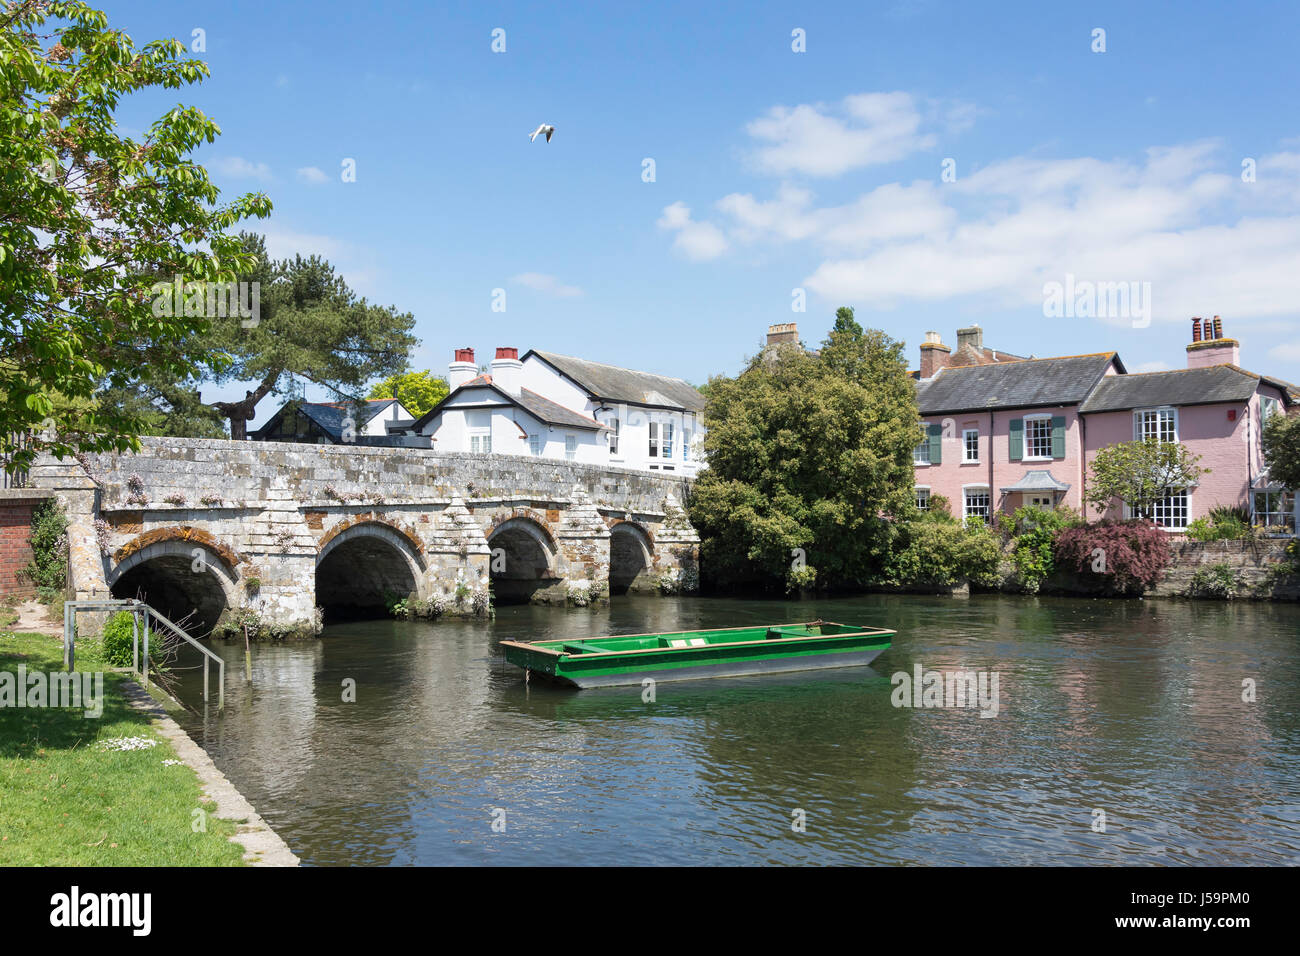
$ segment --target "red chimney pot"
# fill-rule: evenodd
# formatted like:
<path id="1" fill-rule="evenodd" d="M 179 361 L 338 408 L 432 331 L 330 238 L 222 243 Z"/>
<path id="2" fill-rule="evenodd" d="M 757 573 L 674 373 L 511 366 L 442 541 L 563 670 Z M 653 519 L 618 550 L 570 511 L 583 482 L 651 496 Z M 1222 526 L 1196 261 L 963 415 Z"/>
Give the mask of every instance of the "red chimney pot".
<path id="1" fill-rule="evenodd" d="M 1193 330 L 1193 343 L 1202 341 L 1201 317 L 1193 317 L 1192 322 Z"/>
<path id="2" fill-rule="evenodd" d="M 518 349 L 514 347 L 498 347 L 496 350 L 496 359 L 518 359 Z"/>
<path id="3" fill-rule="evenodd" d="M 1222 325 L 1220 317 L 1216 315 L 1213 319 L 1214 333 L 1214 338 L 1219 339 L 1223 337 L 1222 330 Z"/>
<path id="4" fill-rule="evenodd" d="M 474 349 L 468 348 L 459 348 L 455 350 L 455 361 L 473 363 L 474 361 Z"/>

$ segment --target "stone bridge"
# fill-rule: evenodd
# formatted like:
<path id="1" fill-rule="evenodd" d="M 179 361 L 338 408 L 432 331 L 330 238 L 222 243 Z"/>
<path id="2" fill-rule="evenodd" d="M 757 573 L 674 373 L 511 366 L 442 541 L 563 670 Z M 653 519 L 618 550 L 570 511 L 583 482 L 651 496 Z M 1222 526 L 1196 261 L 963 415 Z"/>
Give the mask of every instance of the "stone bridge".
<path id="1" fill-rule="evenodd" d="M 487 601 L 591 604 L 631 591 L 689 591 L 697 588 L 699 539 L 682 509 L 688 482 L 666 475 L 530 457 L 443 453 L 419 449 L 146 438 L 140 453 L 85 455 L 60 462 L 45 456 L 30 470 L 31 485 L 55 492 L 69 515 L 70 588 L 78 598 L 143 596 L 165 613 L 193 613 L 197 633 L 247 618 L 275 635 L 318 631 L 322 611 L 375 610 L 403 597 L 417 613 L 467 615 L 486 612 Z"/>

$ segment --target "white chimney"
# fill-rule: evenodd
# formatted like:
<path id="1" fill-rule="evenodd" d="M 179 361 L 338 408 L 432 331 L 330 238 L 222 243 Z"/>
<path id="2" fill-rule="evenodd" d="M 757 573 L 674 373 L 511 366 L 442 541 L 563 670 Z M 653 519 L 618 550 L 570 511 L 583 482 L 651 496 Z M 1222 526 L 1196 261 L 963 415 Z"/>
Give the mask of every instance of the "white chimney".
<path id="1" fill-rule="evenodd" d="M 522 363 L 518 357 L 518 349 L 511 347 L 498 347 L 490 367 L 490 373 L 494 384 L 510 395 L 519 395 L 522 381 Z"/>
<path id="2" fill-rule="evenodd" d="M 477 367 L 474 360 L 474 350 L 470 348 L 461 348 L 455 350 L 454 360 L 449 364 L 448 383 L 450 391 L 454 391 L 459 387 L 477 376 Z"/>

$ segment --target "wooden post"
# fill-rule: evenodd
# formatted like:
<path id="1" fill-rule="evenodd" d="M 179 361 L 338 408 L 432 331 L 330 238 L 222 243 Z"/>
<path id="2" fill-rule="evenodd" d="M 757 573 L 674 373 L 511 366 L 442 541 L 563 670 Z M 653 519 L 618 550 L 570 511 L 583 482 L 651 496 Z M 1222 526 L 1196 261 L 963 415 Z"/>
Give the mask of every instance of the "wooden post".
<path id="1" fill-rule="evenodd" d="M 247 623 L 243 623 L 243 630 L 245 645 L 245 669 L 246 683 L 251 684 L 251 653 L 250 649 Z"/>

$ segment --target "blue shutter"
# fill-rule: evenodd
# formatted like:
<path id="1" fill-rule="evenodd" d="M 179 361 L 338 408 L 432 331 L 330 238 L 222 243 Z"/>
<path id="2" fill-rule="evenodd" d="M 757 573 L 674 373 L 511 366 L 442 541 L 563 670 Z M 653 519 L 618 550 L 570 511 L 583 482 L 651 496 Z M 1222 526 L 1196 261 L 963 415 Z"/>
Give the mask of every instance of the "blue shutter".
<path id="1" fill-rule="evenodd" d="M 1017 418 L 1010 421 L 1009 444 L 1009 460 L 1014 461 L 1021 461 L 1023 457 L 1023 419 Z"/>
<path id="2" fill-rule="evenodd" d="M 1066 453 L 1065 446 L 1065 430 L 1066 420 L 1064 416 L 1054 416 L 1051 421 L 1051 449 L 1053 458 L 1064 458 Z"/>

